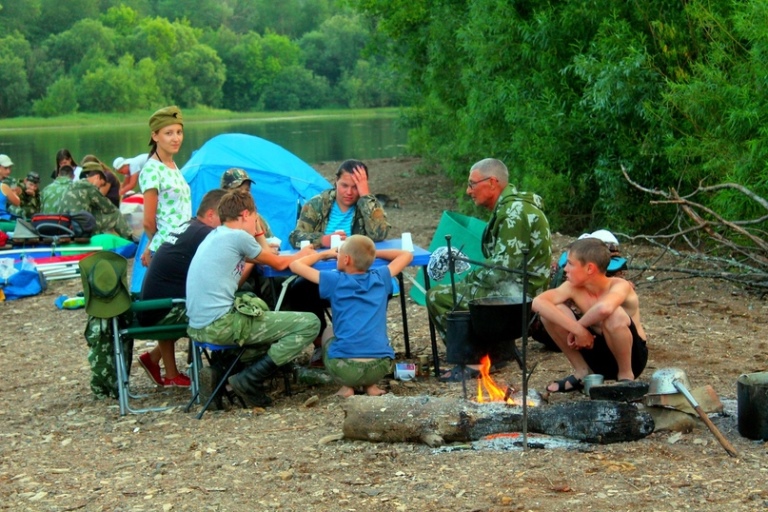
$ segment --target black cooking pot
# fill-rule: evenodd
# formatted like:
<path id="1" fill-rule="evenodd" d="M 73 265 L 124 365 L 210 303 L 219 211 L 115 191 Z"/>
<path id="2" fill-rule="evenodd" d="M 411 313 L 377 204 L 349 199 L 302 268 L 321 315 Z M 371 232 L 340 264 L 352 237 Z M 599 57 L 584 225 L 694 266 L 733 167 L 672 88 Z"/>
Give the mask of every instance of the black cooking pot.
<path id="1" fill-rule="evenodd" d="M 521 337 L 523 326 L 528 326 L 528 318 L 523 319 L 522 314 L 523 305 L 520 298 L 506 297 L 489 297 L 480 299 L 475 299 L 469 302 L 469 311 L 460 311 L 449 313 L 447 317 L 446 358 L 450 364 L 477 364 L 483 356 L 488 355 L 493 363 L 515 359 L 520 361 L 520 356 L 514 341 Z M 528 311 L 530 316 L 530 299 L 528 299 Z"/>

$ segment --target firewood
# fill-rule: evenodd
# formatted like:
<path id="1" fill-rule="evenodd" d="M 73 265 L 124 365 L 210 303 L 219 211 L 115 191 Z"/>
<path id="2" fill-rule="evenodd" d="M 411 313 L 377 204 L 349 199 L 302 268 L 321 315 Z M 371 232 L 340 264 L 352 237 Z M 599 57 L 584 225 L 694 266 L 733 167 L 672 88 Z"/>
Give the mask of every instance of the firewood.
<path id="1" fill-rule="evenodd" d="M 522 407 L 500 403 L 479 403 L 453 398 L 423 396 L 417 397 L 400 397 L 387 395 L 379 397 L 352 396 L 341 405 L 345 413 L 343 432 L 346 438 L 376 442 L 421 442 L 435 447 L 450 442 L 462 442 L 478 440 L 490 434 L 521 431 L 523 424 Z M 638 440 L 653 432 L 654 424 L 651 416 L 627 402 L 594 401 L 577 401 L 528 408 L 528 432 L 561 436 L 580 441 L 604 444 Z"/>

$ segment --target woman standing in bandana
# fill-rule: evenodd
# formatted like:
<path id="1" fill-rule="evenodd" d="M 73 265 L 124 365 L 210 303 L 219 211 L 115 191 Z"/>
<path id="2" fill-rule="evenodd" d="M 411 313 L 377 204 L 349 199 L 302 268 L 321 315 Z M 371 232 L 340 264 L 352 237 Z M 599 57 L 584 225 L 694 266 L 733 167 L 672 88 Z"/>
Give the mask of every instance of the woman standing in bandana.
<path id="1" fill-rule="evenodd" d="M 183 120 L 181 110 L 175 106 L 169 106 L 156 111 L 149 120 L 151 134 L 149 159 L 143 168 L 138 181 L 144 197 L 144 231 L 150 241 L 141 256 L 142 265 L 149 266 L 152 254 L 163 242 L 171 230 L 189 220 L 192 216 L 190 188 L 173 159 L 178 152 L 183 141 Z"/>

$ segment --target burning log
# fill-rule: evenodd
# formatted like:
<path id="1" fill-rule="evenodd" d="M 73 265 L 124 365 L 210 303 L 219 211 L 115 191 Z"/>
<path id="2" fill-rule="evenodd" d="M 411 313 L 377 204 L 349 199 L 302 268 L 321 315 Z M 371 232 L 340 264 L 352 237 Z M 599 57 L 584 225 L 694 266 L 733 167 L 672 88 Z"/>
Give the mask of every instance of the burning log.
<path id="1" fill-rule="evenodd" d="M 463 442 L 479 440 L 488 435 L 509 432 L 516 432 L 522 429 L 522 407 L 500 403 L 477 403 L 460 399 L 423 396 L 419 397 L 401 397 L 386 395 L 380 397 L 352 396 L 341 405 L 345 413 L 343 431 L 345 438 L 378 442 L 422 442 L 434 447 L 449 442 Z M 637 440 L 645 437 L 654 431 L 654 422 L 650 415 L 627 403 L 604 401 L 575 401 L 550 406 L 528 407 L 528 432 L 561 436 L 580 441 L 604 444 Z"/>

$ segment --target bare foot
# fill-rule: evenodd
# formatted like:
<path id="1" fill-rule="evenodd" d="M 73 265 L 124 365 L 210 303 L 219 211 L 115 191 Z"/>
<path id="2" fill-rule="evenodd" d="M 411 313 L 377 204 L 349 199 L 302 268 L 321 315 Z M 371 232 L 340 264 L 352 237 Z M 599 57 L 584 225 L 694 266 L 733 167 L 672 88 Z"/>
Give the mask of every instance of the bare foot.
<path id="1" fill-rule="evenodd" d="M 346 386 L 342 386 L 337 392 L 336 395 L 341 397 L 343 398 L 347 398 L 354 395 L 354 389 L 350 387 Z"/>
<path id="2" fill-rule="evenodd" d="M 366 394 L 370 396 L 380 396 L 385 394 L 388 393 L 384 390 L 375 385 L 373 385 L 366 388 Z"/>

